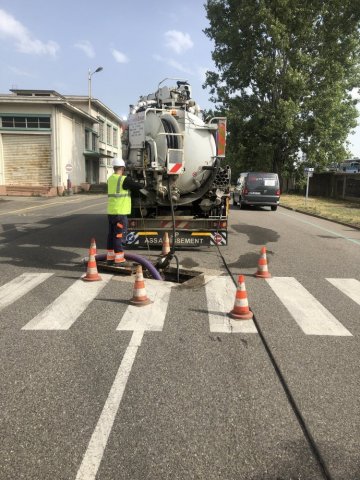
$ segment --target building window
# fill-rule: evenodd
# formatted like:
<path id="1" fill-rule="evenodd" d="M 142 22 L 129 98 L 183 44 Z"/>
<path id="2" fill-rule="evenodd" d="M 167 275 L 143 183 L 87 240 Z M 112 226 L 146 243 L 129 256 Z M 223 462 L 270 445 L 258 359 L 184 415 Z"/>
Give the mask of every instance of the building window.
<path id="1" fill-rule="evenodd" d="M 99 120 L 99 139 L 101 142 L 105 142 L 104 131 L 104 122 L 101 120 Z"/>
<path id="2" fill-rule="evenodd" d="M 98 150 L 98 137 L 97 133 L 92 131 L 93 130 L 85 129 L 85 150 L 90 151 L 97 152 Z"/>
<path id="3" fill-rule="evenodd" d="M 111 145 L 111 125 L 108 125 L 107 123 L 107 144 Z"/>
<path id="4" fill-rule="evenodd" d="M 118 144 L 118 130 L 115 128 L 113 128 L 113 146 L 117 148 Z"/>
<path id="5" fill-rule="evenodd" d="M 91 136 L 91 131 L 87 130 L 85 130 L 85 150 L 91 150 L 90 146 L 91 144 L 90 140 Z"/>
<path id="6" fill-rule="evenodd" d="M 18 116 L 2 115 L 1 118 L 1 128 L 37 129 L 50 129 L 50 116 Z"/>
<path id="7" fill-rule="evenodd" d="M 97 151 L 97 135 L 96 133 L 92 133 L 92 149 L 93 151 Z"/>

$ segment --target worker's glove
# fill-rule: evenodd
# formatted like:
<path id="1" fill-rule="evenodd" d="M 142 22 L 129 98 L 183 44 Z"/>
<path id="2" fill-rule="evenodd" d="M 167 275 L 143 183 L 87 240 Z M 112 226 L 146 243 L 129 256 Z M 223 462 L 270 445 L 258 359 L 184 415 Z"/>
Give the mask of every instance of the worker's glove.
<path id="1" fill-rule="evenodd" d="M 148 196 L 149 195 L 149 191 L 148 191 L 144 188 L 140 190 L 140 193 L 145 196 Z"/>

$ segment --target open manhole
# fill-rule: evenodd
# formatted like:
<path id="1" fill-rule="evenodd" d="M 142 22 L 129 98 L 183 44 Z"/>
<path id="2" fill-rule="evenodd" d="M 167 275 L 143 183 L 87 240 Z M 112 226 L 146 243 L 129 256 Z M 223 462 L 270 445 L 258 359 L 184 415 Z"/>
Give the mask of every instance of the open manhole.
<path id="1" fill-rule="evenodd" d="M 158 271 L 163 281 L 176 283 L 180 284 L 184 284 L 195 278 L 199 277 L 203 272 L 199 271 L 183 269 L 184 268 L 167 267 L 166 269 Z M 106 261 L 97 261 L 97 266 L 99 271 L 102 271 L 127 276 L 135 274 L 136 270 L 136 264 L 134 263 L 131 267 L 125 268 L 120 267 L 112 265 L 107 265 Z M 149 270 L 143 267 L 143 274 L 144 278 L 148 279 L 153 278 Z"/>
<path id="2" fill-rule="evenodd" d="M 178 269 L 173 267 L 169 267 L 165 270 L 160 272 L 160 274 L 164 281 L 182 284 L 189 282 L 189 281 L 198 277 L 203 273 L 199 271 L 189 270 L 180 268 Z"/>

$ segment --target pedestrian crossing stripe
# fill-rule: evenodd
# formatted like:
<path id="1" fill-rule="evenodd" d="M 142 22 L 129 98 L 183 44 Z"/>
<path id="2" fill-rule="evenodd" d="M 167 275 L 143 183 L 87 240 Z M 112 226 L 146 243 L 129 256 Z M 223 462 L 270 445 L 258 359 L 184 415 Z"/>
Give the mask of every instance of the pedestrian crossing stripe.
<path id="1" fill-rule="evenodd" d="M 0 310 L 8 306 L 16 301 L 46 280 L 54 274 L 50 273 L 24 273 L 14 279 L 1 287 L 0 288 Z"/>
<path id="2" fill-rule="evenodd" d="M 360 305 L 360 281 L 355 279 L 333 278 L 327 278 L 326 280 L 329 282 L 359 305 Z"/>
<path id="3" fill-rule="evenodd" d="M 223 277 L 219 277 L 205 276 L 205 285 L 209 314 L 209 324 L 210 332 L 227 333 L 257 333 L 257 330 L 253 321 L 254 320 L 240 321 L 230 319 L 227 314 L 233 307 L 236 289 L 232 280 L 229 276 Z"/>
<path id="4" fill-rule="evenodd" d="M 352 336 L 351 332 L 344 327 L 312 294 L 293 277 L 275 277 L 265 280 L 270 288 L 286 308 L 305 335 Z M 68 330 L 107 284 L 111 280 L 112 275 L 103 274 L 101 282 L 94 282 L 84 285 L 81 279 L 77 280 L 53 302 L 24 326 L 21 330 Z M 226 314 L 232 309 L 235 296 L 235 287 L 230 276 L 205 275 L 205 288 L 210 331 L 222 333 L 258 333 L 253 320 L 239 321 L 230 319 Z M 147 280 L 147 286 L 150 298 L 155 302 L 151 305 L 137 309 L 129 304 L 116 330 L 144 330 L 161 331 L 164 323 L 171 290 L 176 284 L 152 280 Z M 9 306 L 51 277 L 54 273 L 23 273 L 0 288 L 0 311 Z M 355 279 L 346 279 L 326 278 L 328 282 L 360 306 L 360 282 Z"/>
<path id="5" fill-rule="evenodd" d="M 22 330 L 68 330 L 72 325 L 83 312 L 91 302 L 101 291 L 110 280 L 113 275 L 106 274 L 102 274 L 102 281 L 96 282 L 91 282 L 85 285 L 81 279 L 76 281 L 51 304 L 24 326 Z"/>
<path id="6" fill-rule="evenodd" d="M 353 336 L 324 306 L 293 277 L 274 277 L 265 280 L 287 309 L 304 333 L 309 335 Z"/>

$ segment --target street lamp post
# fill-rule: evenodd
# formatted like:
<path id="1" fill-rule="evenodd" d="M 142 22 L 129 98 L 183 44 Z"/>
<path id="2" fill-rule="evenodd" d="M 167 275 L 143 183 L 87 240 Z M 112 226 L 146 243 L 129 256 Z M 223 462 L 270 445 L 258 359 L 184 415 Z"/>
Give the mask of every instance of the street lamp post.
<path id="1" fill-rule="evenodd" d="M 90 68 L 88 71 L 88 109 L 90 116 L 91 114 L 91 81 L 92 75 L 103 70 L 103 67 L 98 67 L 95 71 L 91 72 Z"/>

